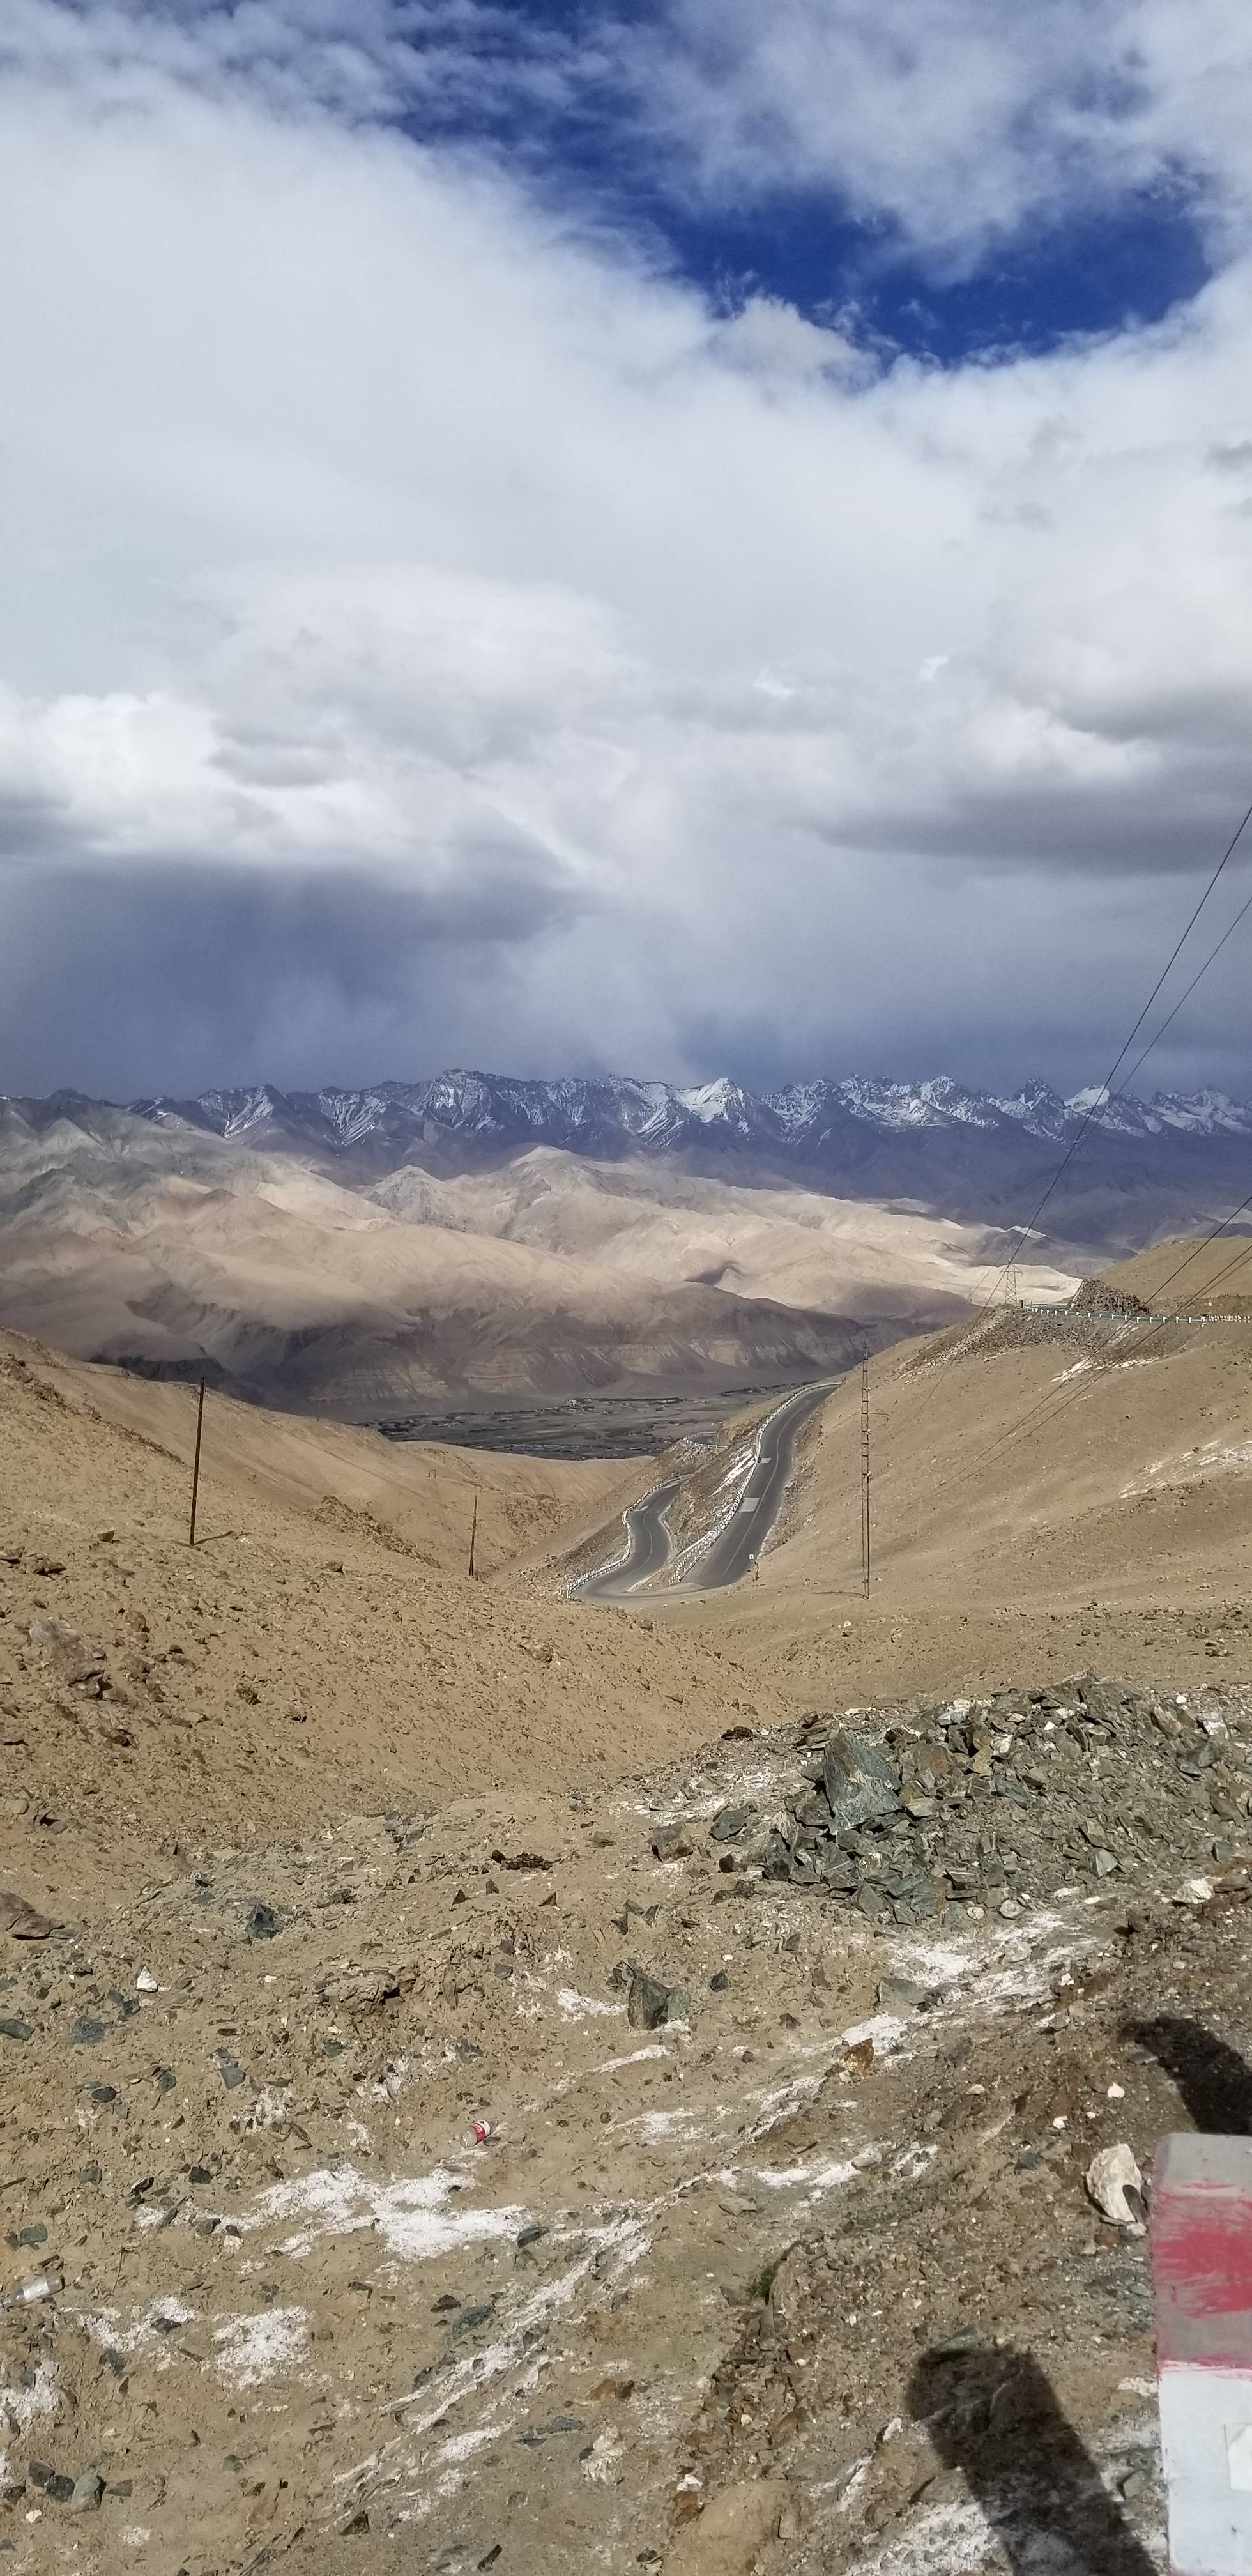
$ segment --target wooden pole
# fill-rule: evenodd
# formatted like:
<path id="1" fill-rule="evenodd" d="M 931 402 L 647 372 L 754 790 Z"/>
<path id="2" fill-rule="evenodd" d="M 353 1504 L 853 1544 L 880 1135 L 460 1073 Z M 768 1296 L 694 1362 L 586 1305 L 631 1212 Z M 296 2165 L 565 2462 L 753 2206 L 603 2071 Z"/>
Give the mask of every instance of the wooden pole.
<path id="1" fill-rule="evenodd" d="M 862 1580 L 864 1598 L 869 1599 L 871 1588 L 870 1452 L 869 1361 L 867 1356 L 862 1362 L 861 1385 L 861 1512 L 862 1534 Z"/>
<path id="2" fill-rule="evenodd" d="M 191 1499 L 188 1545 L 193 1548 L 196 1542 L 196 1523 L 206 1380 L 202 1377 L 199 1382 Z"/>
<path id="3" fill-rule="evenodd" d="M 469 1556 L 469 1575 L 472 1580 L 475 1576 L 475 1548 L 478 1505 L 478 1497 L 476 1492 L 474 1497 Z"/>

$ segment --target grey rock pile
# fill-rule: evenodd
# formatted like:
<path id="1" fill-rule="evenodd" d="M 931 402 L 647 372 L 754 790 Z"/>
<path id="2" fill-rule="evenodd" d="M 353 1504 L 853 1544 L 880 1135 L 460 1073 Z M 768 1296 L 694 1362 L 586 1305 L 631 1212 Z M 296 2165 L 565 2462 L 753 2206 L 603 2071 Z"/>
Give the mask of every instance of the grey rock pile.
<path id="1" fill-rule="evenodd" d="M 1168 1698 L 1088 1675 L 1065 1686 L 998 1692 L 989 1700 L 922 1703 L 864 1720 L 814 1713 L 801 1726 L 804 1778 L 767 1823 L 740 1808 L 723 1809 L 710 1828 L 722 1871 L 758 1869 L 762 1879 L 839 1898 L 870 1920 L 887 1925 L 977 1921 L 991 1911 L 1010 1918 L 1064 1887 L 1176 1884 L 1180 1872 L 1227 1871 L 1252 1848 L 1252 1693 L 1238 1687 Z"/>

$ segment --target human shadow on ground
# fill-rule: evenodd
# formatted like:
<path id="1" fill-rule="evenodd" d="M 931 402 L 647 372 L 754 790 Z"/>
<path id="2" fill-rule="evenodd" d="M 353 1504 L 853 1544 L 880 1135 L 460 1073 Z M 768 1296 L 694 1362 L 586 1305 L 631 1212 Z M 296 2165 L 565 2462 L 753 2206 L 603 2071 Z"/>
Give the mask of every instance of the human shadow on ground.
<path id="1" fill-rule="evenodd" d="M 924 2423 L 935 2449 L 947 2467 L 960 2469 L 1011 2567 L 1021 2576 L 1037 2576 L 1050 2546 L 1059 2543 L 1090 2576 L 1157 2576 L 1156 2567 L 1101 2479 L 1099 2469 L 1061 2408 L 1044 2371 L 1030 2353 L 1003 2349 L 975 2348 L 956 2354 L 931 2351 L 922 2356 L 910 2381 L 908 2400 L 911 2417 Z"/>
<path id="2" fill-rule="evenodd" d="M 1212 2036 L 1201 2024 L 1185 2017 L 1162 2016 L 1124 2024 L 1121 2035 L 1149 2051 L 1172 2080 L 1197 2131 L 1227 2135 L 1252 2135 L 1252 2071 L 1235 2049 Z"/>

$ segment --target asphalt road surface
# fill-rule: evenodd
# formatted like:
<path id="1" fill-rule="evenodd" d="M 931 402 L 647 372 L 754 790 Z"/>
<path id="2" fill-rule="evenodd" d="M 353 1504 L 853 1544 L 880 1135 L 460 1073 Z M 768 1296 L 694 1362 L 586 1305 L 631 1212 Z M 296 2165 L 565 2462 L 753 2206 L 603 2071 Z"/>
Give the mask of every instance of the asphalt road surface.
<path id="1" fill-rule="evenodd" d="M 649 1576 L 660 1572 L 668 1561 L 672 1546 L 661 1516 L 680 1486 L 677 1478 L 660 1487 L 641 1504 L 628 1508 L 623 1515 L 629 1544 L 628 1553 L 620 1561 L 586 1577 L 573 1588 L 578 1597 L 614 1600 L 630 1593 Z"/>
<path id="2" fill-rule="evenodd" d="M 797 1432 L 832 1392 L 829 1384 L 802 1390 L 768 1416 L 760 1434 L 757 1458 L 735 1515 L 711 1549 L 698 1558 L 681 1588 L 704 1591 L 730 1585 L 749 1573 L 778 1515 L 791 1471 Z"/>
<path id="3" fill-rule="evenodd" d="M 767 1416 L 759 1434 L 757 1456 L 733 1520 L 675 1589 L 705 1591 L 733 1584 L 749 1573 L 777 1517 L 791 1470 L 797 1431 L 831 1392 L 828 1384 L 798 1390 Z M 582 1598 L 617 1599 L 628 1596 L 668 1564 L 673 1548 L 662 1515 L 678 1489 L 679 1480 L 673 1480 L 624 1513 L 629 1551 L 618 1563 L 585 1578 L 575 1589 Z"/>

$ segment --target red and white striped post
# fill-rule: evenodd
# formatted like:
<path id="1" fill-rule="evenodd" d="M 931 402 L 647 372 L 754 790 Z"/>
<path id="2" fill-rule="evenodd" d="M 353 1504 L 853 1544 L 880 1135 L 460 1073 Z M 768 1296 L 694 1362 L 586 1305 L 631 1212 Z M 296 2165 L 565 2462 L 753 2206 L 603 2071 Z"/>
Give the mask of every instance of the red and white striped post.
<path id="1" fill-rule="evenodd" d="M 1177 2133 L 1165 2139 L 1155 2158 L 1151 2205 L 1151 2230 L 1163 2457 L 1169 2490 L 1170 2576 L 1252 2576 L 1252 2138 Z"/>

